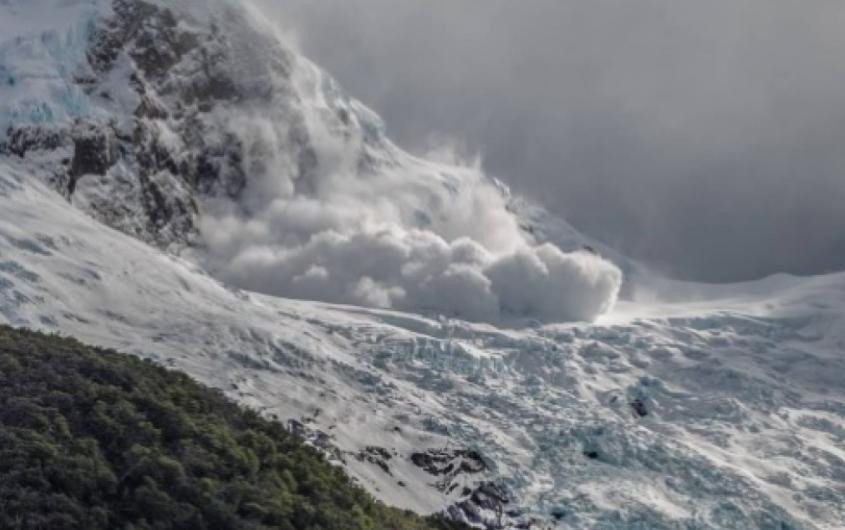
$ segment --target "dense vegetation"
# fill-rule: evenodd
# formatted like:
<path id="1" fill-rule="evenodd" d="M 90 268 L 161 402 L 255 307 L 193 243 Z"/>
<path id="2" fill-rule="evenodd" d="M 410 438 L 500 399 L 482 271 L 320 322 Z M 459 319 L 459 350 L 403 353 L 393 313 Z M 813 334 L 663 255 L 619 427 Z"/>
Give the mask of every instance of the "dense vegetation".
<path id="1" fill-rule="evenodd" d="M 17 529 L 296 529 L 399 529 L 448 528 L 448 523 L 421 517 L 386 506 L 374 500 L 343 473 L 276 423 L 235 405 L 218 392 L 204 387 L 187 376 L 117 352 L 87 347 L 74 340 L 0 326 L 0 528 Z"/>

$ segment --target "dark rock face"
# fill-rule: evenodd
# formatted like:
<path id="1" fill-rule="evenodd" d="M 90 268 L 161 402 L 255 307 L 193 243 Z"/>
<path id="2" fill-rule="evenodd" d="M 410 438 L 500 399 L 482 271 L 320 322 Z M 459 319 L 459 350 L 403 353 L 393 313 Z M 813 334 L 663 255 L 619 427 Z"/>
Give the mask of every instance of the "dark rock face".
<path id="1" fill-rule="evenodd" d="M 365 461 L 378 466 L 381 470 L 389 475 L 393 475 L 389 467 L 389 462 L 394 456 L 391 452 L 384 448 L 375 446 L 368 446 L 355 455 L 359 461 Z"/>
<path id="2" fill-rule="evenodd" d="M 67 136 L 60 130 L 54 128 L 31 126 L 24 126 L 16 128 L 12 127 L 7 131 L 7 136 L 6 140 L 0 143 L 0 155 L 12 155 L 23 158 L 29 153 L 33 151 L 46 150 L 56 150 L 63 146 L 67 141 Z"/>
<path id="3" fill-rule="evenodd" d="M 201 140 L 198 144 L 203 146 L 192 163 L 187 163 L 180 168 L 187 181 L 201 193 L 211 195 L 220 193 L 232 197 L 237 197 L 242 193 L 247 184 L 247 178 L 243 165 L 243 158 L 244 146 L 238 138 L 232 135 L 227 135 L 224 145 L 205 145 Z"/>
<path id="4" fill-rule="evenodd" d="M 435 476 L 448 476 L 463 473 L 475 474 L 485 470 L 488 468 L 479 453 L 473 450 L 465 449 L 455 450 L 430 450 L 423 452 L 419 452 L 411 454 L 411 460 L 416 466 L 421 468 L 428 473 Z"/>
<path id="5" fill-rule="evenodd" d="M 511 529 L 523 529 L 527 530 L 545 528 L 539 520 L 527 516 L 518 508 L 511 506 L 511 499 L 504 488 L 491 482 L 481 482 L 476 488 L 464 492 L 461 499 L 447 508 L 446 513 L 453 520 L 463 522 L 474 527 L 490 530 Z"/>
<path id="6" fill-rule="evenodd" d="M 74 193 L 77 179 L 85 175 L 105 175 L 116 161 L 116 155 L 117 151 L 114 136 L 111 130 L 107 128 L 87 125 L 79 127 L 72 136 L 73 147 L 73 156 L 68 173 L 69 179 L 67 192 L 70 196 Z"/>
<path id="7" fill-rule="evenodd" d="M 224 62 L 227 58 L 217 36 L 218 54 L 208 53 L 202 40 L 213 41 L 216 33 L 212 28 L 202 31 L 185 29 L 172 11 L 141 0 L 114 0 L 113 7 L 115 16 L 94 33 L 88 53 L 88 61 L 95 80 L 114 71 L 122 56 L 129 59 L 134 70 L 127 81 L 138 96 L 139 102 L 133 113 L 135 118 L 121 143 L 121 150 L 127 154 L 127 162 L 134 177 L 134 194 L 143 214 L 143 225 L 129 231 L 161 246 L 192 241 L 197 231 L 197 195 L 221 193 L 235 198 L 246 186 L 246 178 L 240 165 L 239 144 L 226 137 L 219 145 L 210 145 L 202 128 L 197 126 L 197 115 L 212 109 L 216 100 L 231 99 L 235 92 L 235 84 L 224 72 L 213 69 L 209 64 L 215 60 Z M 74 141 L 81 150 L 84 173 L 101 175 L 111 152 L 98 135 Z M 200 68 L 183 90 L 172 90 L 172 73 L 182 62 L 198 63 Z M 177 156 L 161 137 L 164 125 L 176 134 L 186 151 Z M 76 153 L 70 174 L 70 194 L 74 192 L 79 174 Z M 193 55 L 202 59 L 195 62 Z M 100 156 L 94 154 L 98 147 Z"/>
<path id="8" fill-rule="evenodd" d="M 84 61 L 73 73 L 73 80 L 87 97 L 84 116 L 74 123 L 15 125 L 0 146 L 0 154 L 25 158 L 27 166 L 40 168 L 57 191 L 102 222 L 163 249 L 201 243 L 198 218 L 201 203 L 226 209 L 227 214 L 248 216 L 266 206 L 259 191 L 274 178 L 281 180 L 280 188 L 302 197 L 320 194 L 321 172 L 334 168 L 333 140 L 349 143 L 350 153 L 358 158 L 353 170 L 366 173 L 390 167 L 396 161 L 379 119 L 357 109 L 335 84 L 285 47 L 273 33 L 266 31 L 235 4 L 210 0 L 208 10 L 201 2 L 187 3 L 162 0 L 111 0 L 111 12 L 93 27 Z M 330 135 L 325 157 L 311 134 Z"/>
<path id="9" fill-rule="evenodd" d="M 139 33 L 144 23 L 159 12 L 156 6 L 143 1 L 136 1 L 114 0 L 113 5 L 115 16 L 108 24 L 106 28 L 102 28 L 93 36 L 91 45 L 88 50 L 88 61 L 95 72 L 101 73 L 107 72 L 112 69 L 125 43 Z"/>
<path id="10" fill-rule="evenodd" d="M 273 38 L 250 32 L 243 13 L 233 10 L 226 20 L 197 20 L 163 3 L 141 0 L 112 0 L 113 15 L 95 28 L 86 54 L 87 62 L 73 78 L 99 110 L 94 117 L 64 125 L 23 125 L 12 128 L 0 147 L 0 155 L 12 155 L 47 169 L 53 187 L 69 199 L 79 203 L 102 222 L 162 248 L 197 242 L 199 201 L 206 197 L 221 197 L 237 201 L 248 187 L 251 174 L 272 169 L 261 165 L 261 148 L 267 156 L 280 146 L 265 145 L 259 149 L 246 143 L 239 130 L 232 130 L 226 116 L 252 112 L 261 107 L 291 108 L 289 133 L 284 148 L 292 151 L 299 193 L 311 189 L 312 174 L 318 163 L 303 118 L 295 112 L 296 96 L 282 81 L 290 77 L 294 57 Z"/>
<path id="11" fill-rule="evenodd" d="M 308 418 L 301 418 L 302 421 L 293 419 L 289 419 L 286 426 L 288 431 L 321 452 L 331 462 L 338 465 L 346 465 L 345 453 L 336 446 L 332 436 L 308 425 L 313 421 Z"/>
<path id="12" fill-rule="evenodd" d="M 493 530 L 517 528 L 524 529 L 535 528 L 537 521 L 524 517 L 519 509 L 510 506 L 511 500 L 505 488 L 490 481 L 475 479 L 489 468 L 483 457 L 479 452 L 469 449 L 444 450 L 414 452 L 410 457 L 413 464 L 437 479 L 434 486 L 446 494 L 453 495 L 458 491 L 458 500 L 448 507 L 445 512 L 448 517 L 456 521 L 465 523 L 473 527 Z"/>
<path id="13" fill-rule="evenodd" d="M 640 398 L 636 398 L 631 401 L 630 405 L 634 413 L 638 417 L 644 417 L 648 415 L 648 410 L 646 404 L 644 400 Z"/>
<path id="14" fill-rule="evenodd" d="M 463 520 L 474 525 L 479 525 L 484 528 L 504 528 L 505 507 L 509 502 L 507 495 L 502 489 L 490 482 L 484 482 L 466 494 L 462 500 L 449 507 L 447 511 L 454 520 Z"/>

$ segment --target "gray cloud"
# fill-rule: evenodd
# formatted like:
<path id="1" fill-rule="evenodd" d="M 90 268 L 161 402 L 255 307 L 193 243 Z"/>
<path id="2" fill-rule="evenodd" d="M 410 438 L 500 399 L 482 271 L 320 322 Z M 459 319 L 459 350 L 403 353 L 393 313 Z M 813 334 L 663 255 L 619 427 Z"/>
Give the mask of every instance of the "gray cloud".
<path id="1" fill-rule="evenodd" d="M 348 90 L 384 115 L 391 135 L 410 150 L 424 151 L 433 133 L 457 138 L 483 153 L 486 169 L 593 235 L 674 275 L 714 280 L 751 278 L 778 271 L 809 273 L 845 268 L 845 62 L 845 4 L 832 0 L 716 0 L 695 2 L 670 0 L 501 0 L 438 2 L 404 0 L 258 0 L 269 12 L 298 34 L 305 52 L 335 75 Z"/>

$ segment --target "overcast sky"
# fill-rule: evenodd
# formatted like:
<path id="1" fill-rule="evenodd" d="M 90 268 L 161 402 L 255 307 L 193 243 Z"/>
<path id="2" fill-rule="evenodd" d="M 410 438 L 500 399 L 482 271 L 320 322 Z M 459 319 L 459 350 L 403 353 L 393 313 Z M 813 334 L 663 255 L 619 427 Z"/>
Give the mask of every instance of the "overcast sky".
<path id="1" fill-rule="evenodd" d="M 386 120 L 390 136 L 416 153 L 445 138 L 482 153 L 486 169 L 592 235 L 674 276 L 720 281 L 751 278 L 781 271 L 812 273 L 845 269 L 845 2 L 838 0 L 428 0 L 258 0 L 289 30 L 295 31 L 305 53 L 337 77 L 350 93 L 378 111 Z"/>

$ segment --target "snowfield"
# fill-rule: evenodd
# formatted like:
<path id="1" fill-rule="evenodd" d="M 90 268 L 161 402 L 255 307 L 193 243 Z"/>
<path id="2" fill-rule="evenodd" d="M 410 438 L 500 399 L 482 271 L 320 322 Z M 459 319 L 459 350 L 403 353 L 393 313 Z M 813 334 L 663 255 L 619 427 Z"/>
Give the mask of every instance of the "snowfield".
<path id="1" fill-rule="evenodd" d="M 487 179 L 477 166 L 435 163 L 411 157 L 389 142 L 376 115 L 342 93 L 331 79 L 237 9 L 238 0 L 171 2 L 176 17 L 157 0 L 0 0 L 0 322 L 74 336 L 88 343 L 116 348 L 179 369 L 282 421 L 328 455 L 383 501 L 424 513 L 441 512 L 486 528 L 705 529 L 845 529 L 845 273 L 806 278 L 779 276 L 742 284 L 713 286 L 663 280 Z"/>

